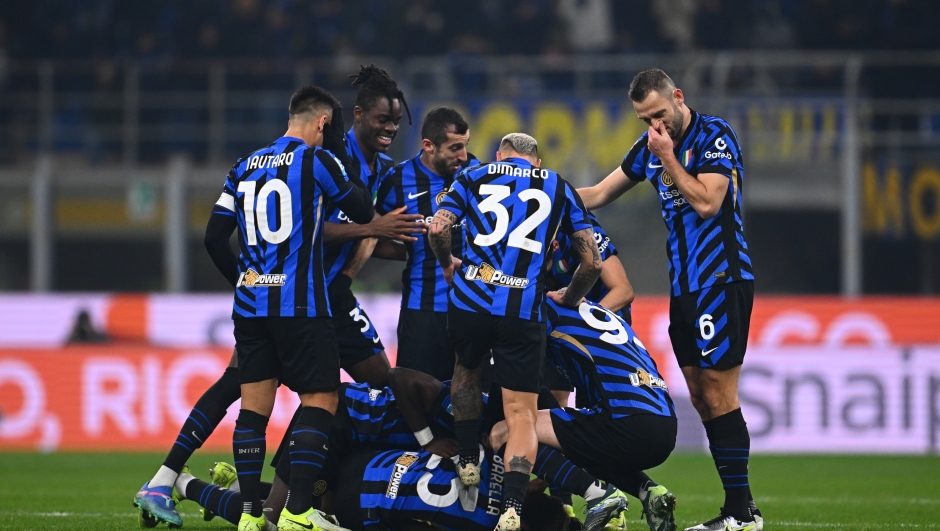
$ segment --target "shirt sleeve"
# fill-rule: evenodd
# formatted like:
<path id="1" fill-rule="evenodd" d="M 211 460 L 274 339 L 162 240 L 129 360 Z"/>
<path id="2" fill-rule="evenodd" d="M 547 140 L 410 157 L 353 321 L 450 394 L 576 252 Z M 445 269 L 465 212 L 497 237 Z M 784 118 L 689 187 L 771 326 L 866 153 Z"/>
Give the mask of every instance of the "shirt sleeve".
<path id="1" fill-rule="evenodd" d="M 706 173 L 714 173 L 732 177 L 733 172 L 740 161 L 741 151 L 735 134 L 732 128 L 725 121 L 715 121 L 706 126 L 696 154 L 696 160 L 691 172 L 696 175 Z"/>
<path id="2" fill-rule="evenodd" d="M 621 168 L 628 178 L 634 181 L 640 182 L 646 180 L 646 172 L 644 166 L 644 159 L 647 158 L 643 154 L 647 147 L 648 137 L 648 133 L 644 133 L 637 141 L 625 157 L 621 164 Z"/>
<path id="3" fill-rule="evenodd" d="M 402 201 L 398 194 L 399 187 L 395 186 L 400 174 L 399 167 L 391 167 L 379 178 L 378 191 L 375 200 L 375 209 L 378 213 L 383 215 L 403 205 Z"/>
<path id="4" fill-rule="evenodd" d="M 213 207 L 212 214 L 216 214 L 235 217 L 235 205 L 236 191 L 235 184 L 237 163 L 229 173 L 225 181 L 221 195 Z"/>
<path id="5" fill-rule="evenodd" d="M 574 190 L 569 183 L 560 178 L 559 179 L 560 184 L 564 187 L 565 206 L 563 208 L 560 230 L 563 233 L 569 235 L 592 227 L 592 223 L 579 195 Z"/>
<path id="6" fill-rule="evenodd" d="M 600 252 L 601 260 L 603 261 L 618 254 L 618 252 L 613 243 L 593 213 L 592 214 L 589 210 L 588 215 L 593 227 L 595 241 Z"/>
<path id="7" fill-rule="evenodd" d="M 313 175 L 317 182 L 323 190 L 325 195 L 335 204 L 351 192 L 352 187 L 345 169 L 341 162 L 330 152 L 326 150 L 317 148 L 313 152 Z"/>
<path id="8" fill-rule="evenodd" d="M 460 173 L 455 180 L 437 209 L 445 209 L 455 214 L 458 218 L 462 218 L 466 210 L 468 202 L 468 195 L 469 185 L 466 173 Z"/>

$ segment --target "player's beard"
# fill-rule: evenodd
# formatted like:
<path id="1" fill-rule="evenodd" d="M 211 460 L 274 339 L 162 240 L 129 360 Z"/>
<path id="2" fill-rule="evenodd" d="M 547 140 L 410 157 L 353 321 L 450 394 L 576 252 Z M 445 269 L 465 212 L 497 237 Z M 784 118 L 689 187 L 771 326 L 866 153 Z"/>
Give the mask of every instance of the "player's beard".
<path id="1" fill-rule="evenodd" d="M 674 101 L 670 101 L 674 111 L 674 115 L 673 120 L 669 129 L 669 135 L 672 140 L 678 140 L 682 132 L 682 126 L 684 121 L 682 113 L 680 108 Z"/>

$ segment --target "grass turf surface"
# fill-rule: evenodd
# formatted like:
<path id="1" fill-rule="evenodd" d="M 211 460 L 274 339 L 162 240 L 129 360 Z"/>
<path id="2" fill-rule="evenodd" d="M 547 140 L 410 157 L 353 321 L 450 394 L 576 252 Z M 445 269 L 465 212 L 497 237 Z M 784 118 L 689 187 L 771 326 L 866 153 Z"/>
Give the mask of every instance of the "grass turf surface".
<path id="1" fill-rule="evenodd" d="M 767 530 L 839 529 L 852 530 L 940 529 L 940 457 L 830 456 L 758 456 L 750 459 L 751 484 L 765 518 Z M 0 453 L 0 530 L 88 530 L 137 529 L 136 510 L 132 506 L 133 495 L 156 470 L 164 456 L 149 454 L 40 454 Z M 715 516 L 724 498 L 710 457 L 697 454 L 676 454 L 649 475 L 675 492 L 679 503 L 676 515 L 680 529 Z M 187 529 L 235 529 L 220 518 L 203 523 L 196 504 L 187 500 L 179 507 Z M 205 479 L 214 460 L 231 460 L 231 455 L 197 453 L 189 463 L 196 475 Z M 645 531 L 647 526 L 639 520 L 640 503 L 632 497 L 628 530 Z M 263 477 L 267 482 L 274 471 L 267 466 Z"/>

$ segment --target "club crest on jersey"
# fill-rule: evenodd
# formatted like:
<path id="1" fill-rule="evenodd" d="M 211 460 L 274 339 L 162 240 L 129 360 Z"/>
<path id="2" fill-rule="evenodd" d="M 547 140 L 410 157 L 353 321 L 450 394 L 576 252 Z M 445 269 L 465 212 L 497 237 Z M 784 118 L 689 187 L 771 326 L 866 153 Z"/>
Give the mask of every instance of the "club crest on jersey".
<path id="1" fill-rule="evenodd" d="M 448 192 L 448 189 L 437 194 L 435 198 L 436 205 L 440 205 L 446 196 Z"/>
<path id="2" fill-rule="evenodd" d="M 657 388 L 662 389 L 668 392 L 665 382 L 662 378 L 656 377 L 639 367 L 636 372 L 629 375 L 629 377 L 631 384 L 637 387 L 642 386 L 646 386 L 652 388 Z"/>
<path id="3" fill-rule="evenodd" d="M 286 281 L 286 274 L 260 274 L 249 268 L 246 272 L 240 274 L 236 287 L 279 287 L 284 285 Z"/>
<path id="4" fill-rule="evenodd" d="M 413 463 L 414 464 L 418 459 L 418 454 L 413 452 L 406 452 L 396 460 L 393 469 L 392 475 L 389 481 L 389 485 L 385 496 L 390 499 L 397 498 L 399 488 L 403 477 Z"/>
<path id="5" fill-rule="evenodd" d="M 666 187 L 670 187 L 674 185 L 674 181 L 672 177 L 668 172 L 664 170 L 662 174 L 660 179 L 662 184 Z"/>
<path id="6" fill-rule="evenodd" d="M 490 264 L 484 263 L 479 266 L 468 266 L 465 279 L 471 281 L 479 280 L 485 283 L 500 286 L 514 288 L 524 288 L 528 286 L 529 279 L 525 278 L 506 275 L 501 271 L 496 269 Z"/>
<path id="7" fill-rule="evenodd" d="M 378 389 L 370 389 L 369 392 L 369 400 L 371 401 L 375 401 L 381 393 L 382 391 Z"/>

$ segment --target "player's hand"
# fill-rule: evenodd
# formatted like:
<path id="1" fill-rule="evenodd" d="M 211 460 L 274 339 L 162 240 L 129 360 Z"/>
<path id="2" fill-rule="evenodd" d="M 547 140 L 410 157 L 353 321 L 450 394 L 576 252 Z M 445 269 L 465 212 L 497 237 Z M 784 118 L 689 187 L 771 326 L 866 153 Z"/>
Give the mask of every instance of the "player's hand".
<path id="1" fill-rule="evenodd" d="M 373 237 L 395 240 L 406 241 L 417 241 L 418 238 L 411 235 L 415 234 L 423 234 L 427 232 L 426 224 L 418 221 L 425 219 L 423 215 L 417 214 L 408 214 L 404 213 L 407 207 L 403 206 L 384 215 L 374 219 L 369 225 Z"/>
<path id="2" fill-rule="evenodd" d="M 566 295 L 567 291 L 567 287 L 559 289 L 561 290 L 547 292 L 547 296 L 554 302 L 562 306 L 577 308 L 586 299 L 582 298 L 576 301 L 568 301 Z"/>
<path id="3" fill-rule="evenodd" d="M 457 258 L 452 256 L 452 261 L 449 267 L 444 267 L 443 272 L 444 278 L 448 285 L 452 285 L 453 280 L 456 270 L 461 266 L 462 262 L 461 260 Z"/>
<path id="4" fill-rule="evenodd" d="M 450 438 L 434 438 L 424 449 L 431 453 L 439 456 L 443 458 L 450 459 L 458 454 L 458 443 L 456 439 Z"/>
<path id="5" fill-rule="evenodd" d="M 661 160 L 673 155 L 673 142 L 666 129 L 664 124 L 661 120 L 656 120 L 648 129 L 648 149 Z"/>

